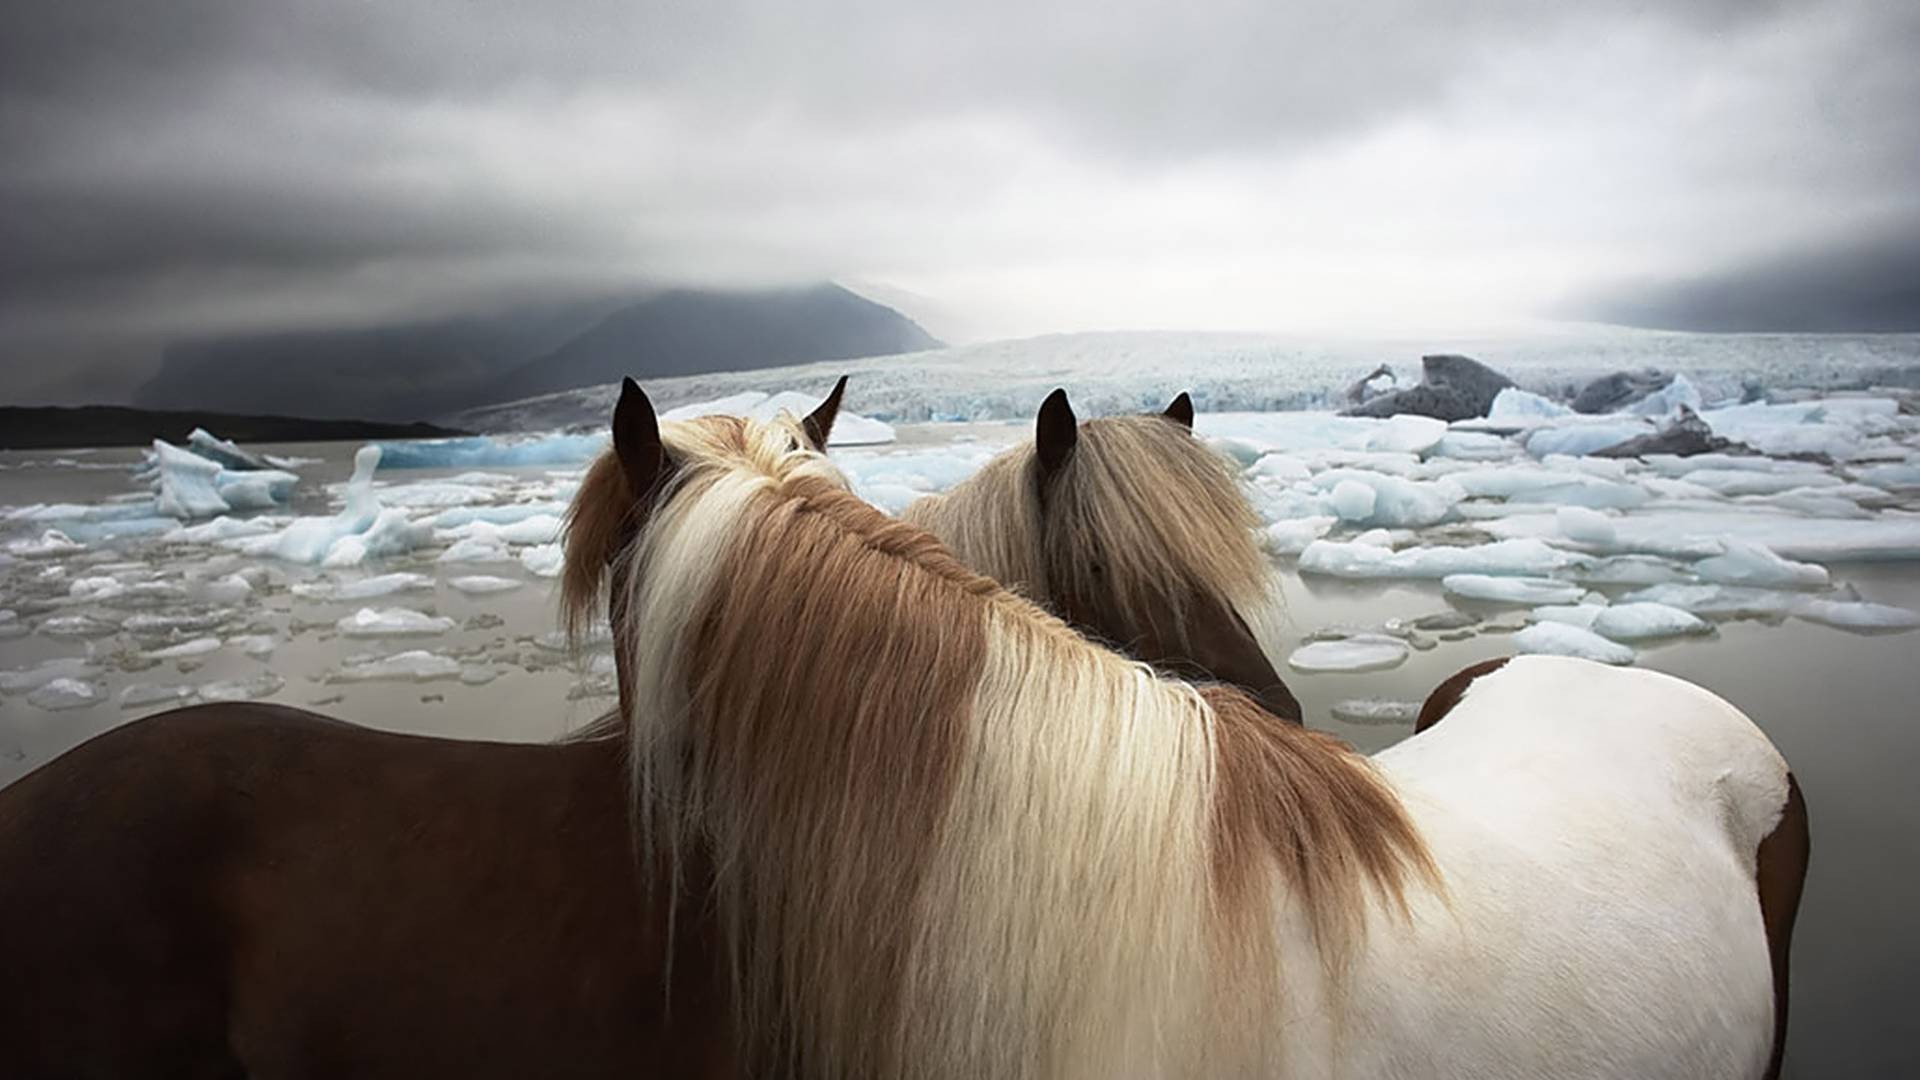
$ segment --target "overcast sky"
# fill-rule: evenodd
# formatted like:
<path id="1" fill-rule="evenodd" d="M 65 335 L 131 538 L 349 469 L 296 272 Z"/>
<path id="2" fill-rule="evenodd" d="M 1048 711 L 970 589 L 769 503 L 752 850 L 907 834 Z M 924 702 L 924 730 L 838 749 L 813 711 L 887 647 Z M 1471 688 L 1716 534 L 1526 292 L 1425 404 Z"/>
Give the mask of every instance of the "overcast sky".
<path id="1" fill-rule="evenodd" d="M 1092 328 L 1232 329 L 1345 334 L 1500 329 L 1624 281 L 1717 273 L 1809 252 L 1842 267 L 1857 246 L 1920 248 L 1920 4 L 1910 0 L 1529 0 L 1186 3 L 832 0 L 523 3 L 491 0 L 64 0 L 4 5 L 0 24 L 0 393 L 17 401 L 115 386 L 149 370 L 165 340 L 230 330 L 365 323 L 646 282 L 850 281 L 921 307 L 935 332 L 966 339 Z"/>

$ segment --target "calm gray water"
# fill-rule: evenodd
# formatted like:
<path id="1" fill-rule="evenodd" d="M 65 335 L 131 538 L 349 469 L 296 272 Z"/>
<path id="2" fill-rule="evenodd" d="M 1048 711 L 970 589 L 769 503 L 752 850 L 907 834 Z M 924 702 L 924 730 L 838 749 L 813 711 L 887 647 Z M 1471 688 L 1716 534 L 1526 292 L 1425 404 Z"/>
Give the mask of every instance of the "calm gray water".
<path id="1" fill-rule="evenodd" d="M 1920 835 L 1920 795 L 1912 776 L 1920 756 L 1920 633 L 1868 636 L 1801 621 L 1723 623 L 1717 635 L 1642 650 L 1641 664 L 1691 679 L 1725 696 L 1759 722 L 1790 760 L 1810 804 L 1814 837 L 1813 868 L 1796 939 L 1790 1074 L 1799 1077 L 1920 1077 L 1920 1047 L 1908 1035 L 1914 973 L 1920 965 L 1920 938 L 1911 927 L 1920 899 L 1915 837 Z M 461 628 L 428 642 L 359 643 L 331 633 L 331 621 L 361 605 L 300 600 L 286 586 L 320 576 L 310 569 L 274 566 L 275 584 L 254 595 L 248 615 L 288 638 L 268 661 L 217 652 L 202 667 L 125 672 L 107 664 L 110 692 L 134 681 L 201 681 L 274 671 L 287 683 L 272 699 L 384 728 L 467 738 L 543 740 L 593 717 L 611 703 L 588 687 L 576 666 L 540 641 L 555 626 L 550 584 L 511 566 L 474 566 L 461 571 L 522 577 L 524 587 L 501 596 L 470 598 L 445 586 L 378 600 L 454 617 Z M 1402 667 L 1382 672 L 1288 677 L 1312 721 L 1374 751 L 1406 736 L 1407 727 L 1343 725 L 1327 718 L 1333 702 L 1358 697 L 1418 700 L 1443 678 L 1469 663 L 1508 651 L 1504 634 L 1484 633 L 1413 655 Z M 1435 587 L 1418 583 L 1357 583 L 1286 576 L 1288 610 L 1297 632 L 1330 626 L 1377 627 L 1384 619 L 1444 611 L 1450 606 Z M 0 697 L 0 783 L 6 783 L 80 741 L 140 714 L 111 702 L 72 712 L 44 713 L 17 697 Z M 99 499 L 130 490 L 124 470 L 47 465 L 61 458 L 81 465 L 131 463 L 137 451 L 0 454 L 0 504 Z M 453 682 L 329 685 L 320 678 L 349 654 L 420 647 L 489 662 L 499 676 L 483 687 Z M 1835 579 L 1855 584 L 1866 599 L 1920 609 L 1920 571 L 1906 564 L 1834 565 Z M 269 447 L 268 451 L 326 459 L 303 470 L 302 512 L 323 511 L 316 483 L 344 478 L 356 443 Z M 86 652 L 85 644 L 30 635 L 0 642 L 0 670 Z M 0 567 L 0 608 L 14 603 L 32 566 Z M 435 571 L 429 555 L 388 560 L 378 569 Z M 381 473 L 381 480 L 425 479 L 433 472 Z"/>

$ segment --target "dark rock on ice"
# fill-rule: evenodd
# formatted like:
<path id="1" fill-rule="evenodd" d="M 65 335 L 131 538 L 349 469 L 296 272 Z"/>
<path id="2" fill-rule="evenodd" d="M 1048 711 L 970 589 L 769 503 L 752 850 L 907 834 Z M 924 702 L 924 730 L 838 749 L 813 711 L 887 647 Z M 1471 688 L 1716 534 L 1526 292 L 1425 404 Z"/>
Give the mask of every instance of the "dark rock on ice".
<path id="1" fill-rule="evenodd" d="M 1423 382 L 1419 385 L 1387 393 L 1346 410 L 1343 415 L 1381 418 L 1404 414 L 1424 415 L 1449 422 L 1486 416 L 1499 391 L 1515 385 L 1507 377 L 1468 357 L 1451 354 L 1423 356 Z"/>

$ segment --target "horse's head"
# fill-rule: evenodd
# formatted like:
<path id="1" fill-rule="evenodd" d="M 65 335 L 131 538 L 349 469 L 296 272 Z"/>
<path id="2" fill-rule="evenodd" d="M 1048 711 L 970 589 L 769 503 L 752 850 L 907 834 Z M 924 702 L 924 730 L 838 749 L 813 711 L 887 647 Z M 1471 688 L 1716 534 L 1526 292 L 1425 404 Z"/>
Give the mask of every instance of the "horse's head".
<path id="1" fill-rule="evenodd" d="M 1038 499 L 1045 596 L 1065 620 L 1181 677 L 1222 681 L 1246 688 L 1273 714 L 1297 721 L 1303 716 L 1299 705 L 1265 655 L 1243 612 L 1264 613 L 1272 603 L 1270 570 L 1252 537 L 1259 523 L 1225 460 L 1192 436 L 1193 405 L 1183 391 L 1162 414 L 1077 421 L 1064 390 L 1056 390 L 1041 404 L 1030 476 Z"/>
<path id="2" fill-rule="evenodd" d="M 815 411 L 796 422 L 786 418 L 751 426 L 733 417 L 706 417 L 662 428 L 650 400 L 631 378 L 625 379 L 612 417 L 612 446 L 588 470 L 568 512 L 565 534 L 565 567 L 562 582 L 562 608 L 570 635 L 578 639 L 599 610 L 602 582 L 607 583 L 607 611 L 615 637 L 615 656 L 622 716 L 629 714 L 632 643 L 624 612 L 630 596 L 631 554 L 651 518 L 680 487 L 713 472 L 726 460 L 806 455 L 805 467 L 844 486 L 844 481 L 823 457 L 847 382 L 843 375 Z"/>

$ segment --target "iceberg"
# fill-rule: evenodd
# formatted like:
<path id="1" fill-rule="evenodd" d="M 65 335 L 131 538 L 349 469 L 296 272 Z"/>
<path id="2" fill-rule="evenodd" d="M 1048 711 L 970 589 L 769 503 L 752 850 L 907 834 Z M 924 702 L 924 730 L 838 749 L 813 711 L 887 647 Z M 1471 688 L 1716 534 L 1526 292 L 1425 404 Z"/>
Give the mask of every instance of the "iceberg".
<path id="1" fill-rule="evenodd" d="M 1522 629 L 1513 636 L 1514 647 L 1521 653 L 1576 657 L 1616 665 L 1631 664 L 1636 656 L 1633 649 L 1574 625 L 1554 622 L 1540 622 Z"/>
<path id="2" fill-rule="evenodd" d="M 1804 599 L 1792 609 L 1792 613 L 1800 618 L 1848 629 L 1861 630 L 1905 630 L 1920 627 L 1920 613 L 1906 608 L 1869 602 L 1819 599 Z"/>
<path id="3" fill-rule="evenodd" d="M 1705 633 L 1711 630 L 1711 626 L 1699 617 L 1683 609 L 1659 603 L 1639 602 L 1614 605 L 1601 611 L 1589 627 L 1592 631 L 1610 639 L 1625 641 Z"/>
<path id="4" fill-rule="evenodd" d="M 443 634 L 454 627 L 455 621 L 449 617 L 433 616 L 407 608 L 362 608 L 352 615 L 338 619 L 336 626 L 340 633 L 350 637 L 424 636 Z"/>
<path id="5" fill-rule="evenodd" d="M 298 597 L 322 601 L 357 601 L 391 595 L 398 592 L 433 588 L 433 578 L 424 574 L 408 572 L 394 572 L 343 583 L 301 583 L 291 586 L 291 592 Z"/>
<path id="6" fill-rule="evenodd" d="M 104 696 L 102 691 L 96 684 L 75 678 L 62 677 L 53 679 L 27 694 L 28 703 L 44 710 L 59 711 L 88 707 L 100 702 Z"/>
<path id="7" fill-rule="evenodd" d="M 1454 506 L 1466 498 L 1466 492 L 1449 478 L 1432 481 L 1410 480 L 1357 469 L 1337 468 L 1327 470 L 1315 476 L 1312 482 L 1319 489 L 1330 492 L 1334 510 L 1342 519 L 1351 523 L 1393 527 L 1424 527 L 1449 519 Z"/>
<path id="8" fill-rule="evenodd" d="M 7 553 L 15 557 L 30 559 L 53 558 L 76 553 L 86 550 L 86 546 L 73 540 L 65 533 L 56 529 L 49 529 L 44 531 L 38 539 L 9 541 L 6 546 Z"/>
<path id="9" fill-rule="evenodd" d="M 63 678 L 84 679 L 98 674 L 99 669 L 91 661 L 81 658 L 59 658 L 46 661 L 31 667 L 0 671 L 0 694 L 15 695 L 35 690 L 54 680 Z"/>
<path id="10" fill-rule="evenodd" d="M 1403 662 L 1409 654 L 1409 645 L 1399 638 L 1381 634 L 1361 634 L 1342 639 L 1311 642 L 1295 650 L 1288 658 L 1288 665 L 1302 672 L 1359 672 L 1391 668 Z"/>
<path id="11" fill-rule="evenodd" d="M 208 683 L 199 687 L 198 692 L 201 698 L 210 702 L 251 700 L 270 696 L 280 691 L 286 685 L 283 677 L 271 672 L 265 672 L 249 678 Z"/>
<path id="12" fill-rule="evenodd" d="M 1525 575 L 1561 569 L 1587 561 L 1582 557 L 1553 547 L 1538 539 L 1523 538 L 1465 547 L 1417 547 L 1393 550 L 1373 545 L 1322 540 L 1313 541 L 1302 551 L 1298 565 L 1300 572 L 1348 578 L 1439 578 L 1462 573 Z"/>
<path id="13" fill-rule="evenodd" d="M 457 563 L 461 562 L 484 563 L 511 562 L 515 558 L 508 546 L 495 535 L 467 536 L 457 541 L 442 552 L 437 561 L 443 563 Z"/>
<path id="14" fill-rule="evenodd" d="M 561 544 L 553 543 L 527 548 L 521 552 L 520 561 L 524 568 L 537 576 L 545 578 L 553 578 L 558 576 L 564 568 L 564 552 Z"/>
<path id="15" fill-rule="evenodd" d="M 1645 416 L 1663 417 L 1678 411 L 1683 405 L 1699 414 L 1704 408 L 1702 397 L 1696 386 L 1683 374 L 1675 374 L 1665 387 L 1651 393 L 1628 405 L 1622 411 L 1629 414 Z"/>
<path id="16" fill-rule="evenodd" d="M 350 660 L 325 676 L 324 682 L 335 684 L 377 681 L 399 681 L 422 682 L 460 677 L 462 670 L 460 662 L 449 657 L 423 650 L 410 650 L 386 657 Z"/>
<path id="17" fill-rule="evenodd" d="M 197 696 L 197 689 L 191 685 L 133 684 L 123 688 L 119 699 L 121 707 L 129 709 L 162 704 L 186 703 Z"/>
<path id="18" fill-rule="evenodd" d="M 1506 577 L 1467 573 L 1447 575 L 1440 580 L 1445 591 L 1464 598 L 1509 604 L 1536 605 L 1568 604 L 1581 599 L 1587 592 L 1581 585 L 1551 579 L 1532 577 Z"/>
<path id="19" fill-rule="evenodd" d="M 524 582 L 516 579 L 485 575 L 469 575 L 450 578 L 446 584 L 460 592 L 470 595 L 489 595 L 520 588 Z"/>
<path id="20" fill-rule="evenodd" d="M 1534 430 L 1525 440 L 1526 450 L 1533 456 L 1543 458 L 1551 454 L 1587 455 L 1654 431 L 1653 425 L 1644 420 L 1617 420 L 1572 422 Z"/>
<path id="21" fill-rule="evenodd" d="M 1534 622 L 1555 622 L 1591 630 L 1596 620 L 1607 609 L 1605 604 L 1591 603 L 1580 603 L 1569 605 L 1545 605 L 1534 608 L 1530 614 Z"/>
<path id="22" fill-rule="evenodd" d="M 218 650 L 223 645 L 219 637 L 199 637 L 176 645 L 149 651 L 146 655 L 150 658 L 158 660 L 190 658 L 207 654 Z"/>
<path id="23" fill-rule="evenodd" d="M 1694 564 L 1693 571 L 1704 581 L 1722 584 L 1775 588 L 1826 588 L 1830 583 L 1829 572 L 1822 566 L 1783 559 L 1761 544 L 1728 539 L 1725 554 L 1704 559 Z"/>
<path id="24" fill-rule="evenodd" d="M 1266 547 L 1271 553 L 1281 555 L 1298 555 L 1314 542 L 1326 534 L 1337 522 L 1337 518 L 1330 516 L 1311 516 L 1276 521 L 1265 529 Z"/>
<path id="25" fill-rule="evenodd" d="M 222 439 L 200 427 L 196 427 L 188 434 L 187 441 L 190 451 L 198 456 L 212 461 L 226 469 L 236 471 L 276 471 L 276 467 L 266 460 L 242 449 L 232 442 Z"/>
<path id="26" fill-rule="evenodd" d="M 186 520 L 211 517 L 229 512 L 232 508 L 220 494 L 215 482 L 223 470 L 219 464 L 157 439 L 152 442 L 151 456 L 156 472 L 157 493 L 156 506 L 162 515 Z"/>
<path id="27" fill-rule="evenodd" d="M 1572 415 L 1573 410 L 1538 394 L 1510 386 L 1501 390 L 1494 398 L 1486 418 L 1489 422 L 1527 426 L 1542 420 L 1549 420 Z"/>
<path id="28" fill-rule="evenodd" d="M 1368 698 L 1342 700 L 1331 706 L 1330 713 L 1334 719 L 1354 724 L 1413 724 L 1418 718 L 1423 703 Z"/>
<path id="29" fill-rule="evenodd" d="M 1705 618 L 1726 619 L 1761 617 L 1779 618 L 1792 613 L 1803 602 L 1801 597 L 1765 589 L 1709 584 L 1675 584 L 1656 585 L 1629 593 L 1620 599 L 1622 604 L 1651 603 L 1679 608 Z"/>

